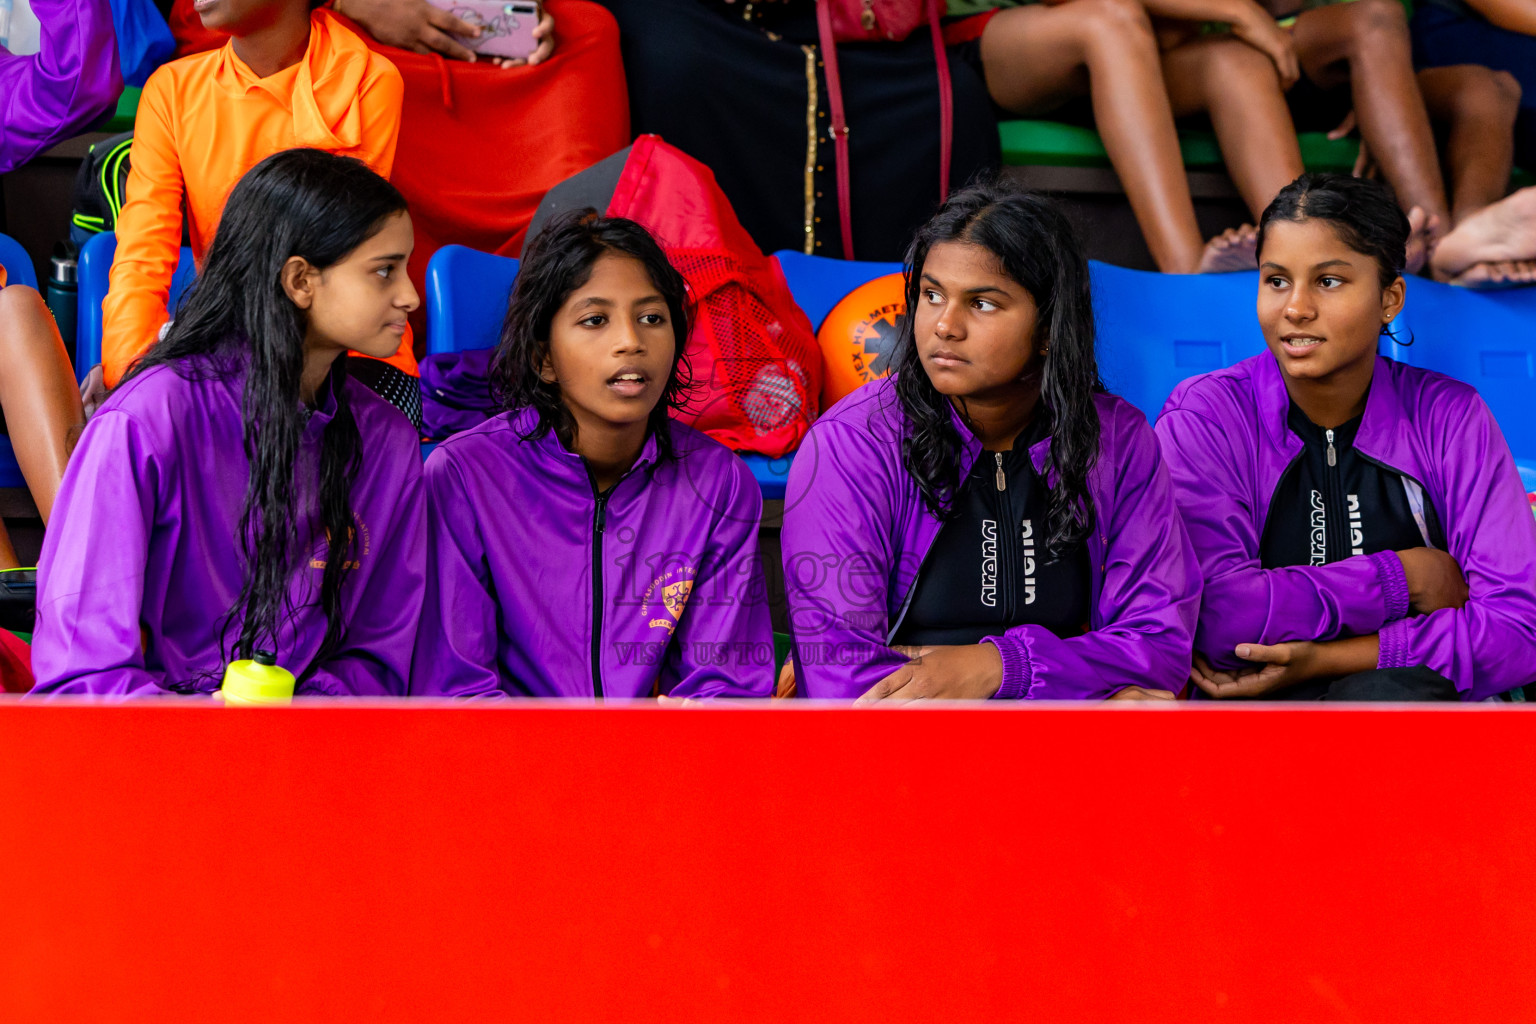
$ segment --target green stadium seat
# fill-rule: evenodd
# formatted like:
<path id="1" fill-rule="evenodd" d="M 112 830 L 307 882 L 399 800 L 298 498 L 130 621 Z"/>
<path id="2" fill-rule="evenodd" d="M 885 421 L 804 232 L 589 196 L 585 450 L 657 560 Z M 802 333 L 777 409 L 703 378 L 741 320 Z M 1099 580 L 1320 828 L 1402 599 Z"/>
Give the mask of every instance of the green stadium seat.
<path id="1" fill-rule="evenodd" d="M 1042 120 L 1010 120 L 999 123 L 1003 163 L 1008 166 L 1054 166 L 1108 168 L 1110 164 L 1103 144 L 1096 130 L 1083 126 Z M 1298 135 L 1304 166 L 1311 171 L 1350 172 L 1360 151 L 1358 141 L 1352 138 L 1332 140 L 1323 132 L 1305 132 Z M 1186 130 L 1180 132 L 1180 145 L 1185 167 L 1193 169 L 1219 169 L 1223 162 L 1214 134 L 1210 131 Z M 1511 178 L 1512 188 L 1536 184 L 1536 176 L 1517 168 Z"/>

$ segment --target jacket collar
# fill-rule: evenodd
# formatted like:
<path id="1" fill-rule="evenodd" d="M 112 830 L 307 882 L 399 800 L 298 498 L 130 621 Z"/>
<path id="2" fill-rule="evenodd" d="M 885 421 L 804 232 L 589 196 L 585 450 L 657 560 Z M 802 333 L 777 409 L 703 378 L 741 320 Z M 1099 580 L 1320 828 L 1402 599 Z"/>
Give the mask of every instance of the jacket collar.
<path id="1" fill-rule="evenodd" d="M 1375 360 L 1362 420 L 1354 442 L 1355 449 L 1368 457 L 1393 469 L 1422 480 L 1422 474 L 1403 426 L 1407 418 L 1391 360 L 1378 355 Z M 1290 430 L 1287 420 L 1290 398 L 1276 360 L 1265 353 L 1256 358 L 1257 366 L 1254 374 L 1256 403 L 1263 429 L 1274 448 L 1291 452 L 1301 446 L 1301 440 Z"/>
<path id="2" fill-rule="evenodd" d="M 958 479 L 963 482 L 967 479 L 982 450 L 982 444 L 957 410 L 953 403 L 949 403 L 952 422 L 962 441 L 961 461 Z M 1052 435 L 1048 433 L 1029 448 L 1029 455 L 1037 473 L 1043 473 L 1049 456 Z"/>
<path id="3" fill-rule="evenodd" d="M 582 480 L 587 480 L 587 469 L 583 458 L 580 454 L 567 449 L 561 442 L 555 431 L 551 430 L 540 437 L 530 439 L 528 443 L 535 446 L 543 457 L 564 471 L 579 475 Z M 524 408 L 511 414 L 511 425 L 520 437 L 531 434 L 538 422 L 538 414 L 533 408 Z M 631 474 L 646 467 L 654 465 L 658 459 L 658 447 L 654 432 L 650 432 L 647 436 L 640 453 L 630 470 Z"/>

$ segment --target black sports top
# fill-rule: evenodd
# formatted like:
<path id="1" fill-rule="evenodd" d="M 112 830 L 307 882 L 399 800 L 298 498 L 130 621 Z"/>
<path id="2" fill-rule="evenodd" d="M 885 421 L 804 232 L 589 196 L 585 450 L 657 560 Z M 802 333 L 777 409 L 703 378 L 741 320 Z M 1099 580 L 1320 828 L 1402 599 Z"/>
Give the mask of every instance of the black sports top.
<path id="1" fill-rule="evenodd" d="M 1059 561 L 1046 562 L 1046 518 L 1050 491 L 1030 460 L 1029 447 L 1046 437 L 1046 417 L 1041 416 L 1015 440 L 1011 452 L 982 451 L 955 499 L 955 516 L 944 524 L 920 570 L 913 595 L 893 642 L 904 645 L 969 645 L 1022 624 L 1039 624 L 1059 636 L 1074 636 L 1086 631 L 1090 613 L 1090 560 L 1085 543 Z"/>

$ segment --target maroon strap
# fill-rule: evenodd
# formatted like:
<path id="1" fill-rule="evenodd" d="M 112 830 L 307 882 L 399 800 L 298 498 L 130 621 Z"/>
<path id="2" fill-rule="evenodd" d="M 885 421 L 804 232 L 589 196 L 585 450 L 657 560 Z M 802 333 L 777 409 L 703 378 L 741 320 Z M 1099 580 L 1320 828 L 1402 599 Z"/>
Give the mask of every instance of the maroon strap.
<path id="1" fill-rule="evenodd" d="M 851 219 L 851 190 L 849 172 L 848 126 L 846 121 L 836 54 L 836 47 L 831 24 L 831 0 L 817 0 L 817 18 L 832 124 L 831 129 L 835 151 L 839 211 L 844 259 L 854 260 Z"/>
<path id="2" fill-rule="evenodd" d="M 817 18 L 832 125 L 831 130 L 835 151 L 839 214 L 844 259 L 854 259 L 851 217 L 851 190 L 849 168 L 848 126 L 844 110 L 831 17 L 832 0 L 816 0 Z M 927 0 L 928 18 L 932 38 L 939 84 L 940 120 L 940 203 L 948 197 L 953 134 L 953 108 L 952 83 L 940 18 L 943 0 Z"/>
<path id="3" fill-rule="evenodd" d="M 943 0 L 929 0 L 929 22 L 933 41 L 939 85 L 941 143 L 940 166 L 940 204 L 946 199 L 949 193 L 953 132 L 953 110 L 952 83 L 940 18 L 940 12 Z"/>

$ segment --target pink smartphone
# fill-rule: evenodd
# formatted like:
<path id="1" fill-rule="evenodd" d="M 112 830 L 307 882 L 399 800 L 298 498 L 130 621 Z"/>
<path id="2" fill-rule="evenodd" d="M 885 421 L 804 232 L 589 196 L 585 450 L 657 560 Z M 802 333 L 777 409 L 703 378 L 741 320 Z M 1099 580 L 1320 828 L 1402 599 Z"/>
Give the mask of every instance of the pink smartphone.
<path id="1" fill-rule="evenodd" d="M 532 0 L 429 0 L 432 4 L 481 29 L 483 34 L 476 38 L 454 36 L 461 43 L 481 55 L 509 58 L 528 58 L 539 46 L 532 33 L 539 20 L 539 6 Z"/>

